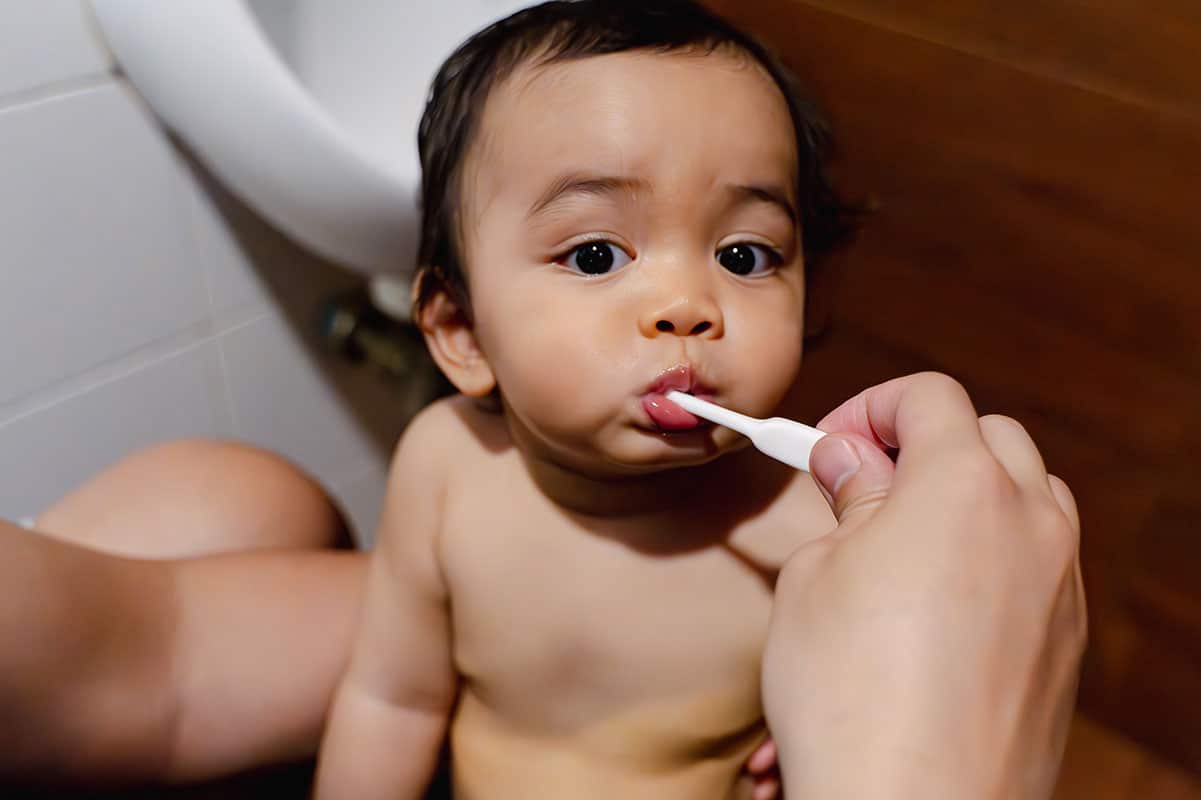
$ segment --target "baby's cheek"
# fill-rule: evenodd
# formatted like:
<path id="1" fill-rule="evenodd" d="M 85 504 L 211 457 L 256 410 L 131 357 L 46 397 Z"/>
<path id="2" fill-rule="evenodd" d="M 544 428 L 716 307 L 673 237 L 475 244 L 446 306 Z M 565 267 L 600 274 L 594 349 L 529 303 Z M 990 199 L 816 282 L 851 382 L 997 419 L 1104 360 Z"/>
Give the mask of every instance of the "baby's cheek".
<path id="1" fill-rule="evenodd" d="M 569 392 L 582 402 L 587 395 L 615 384 L 615 354 L 597 342 L 593 342 L 582 332 L 557 335 L 549 332 L 529 342 L 522 357 L 528 367 L 527 381 L 544 393 L 561 394 Z"/>
<path id="2" fill-rule="evenodd" d="M 762 389 L 764 395 L 761 401 L 773 407 L 784 395 L 796 380 L 800 370 L 803 347 L 803 327 L 798 323 L 787 320 L 781 320 L 775 324 L 762 326 L 753 342 L 747 344 L 745 352 L 756 354 L 741 361 L 743 379 Z"/>
<path id="3" fill-rule="evenodd" d="M 551 413 L 553 418 L 544 421 L 550 427 L 588 427 L 602 424 L 613 412 L 613 403 L 633 391 L 629 374 L 632 360 L 629 350 L 631 337 L 625 337 L 624 344 L 605 334 L 603 325 L 581 313 L 564 314 L 557 309 L 540 320 L 545 324 L 527 329 L 511 340 L 507 359 L 514 387 L 531 413 Z M 652 376 L 646 375 L 640 381 L 649 381 Z"/>

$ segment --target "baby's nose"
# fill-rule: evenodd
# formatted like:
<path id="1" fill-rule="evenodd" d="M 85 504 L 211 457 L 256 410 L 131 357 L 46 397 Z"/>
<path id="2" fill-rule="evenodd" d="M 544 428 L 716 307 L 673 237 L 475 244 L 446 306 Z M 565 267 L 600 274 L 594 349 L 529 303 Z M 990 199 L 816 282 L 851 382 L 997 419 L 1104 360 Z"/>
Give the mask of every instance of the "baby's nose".
<path id="1" fill-rule="evenodd" d="M 702 297 L 679 297 L 651 311 L 640 320 L 640 327 L 644 335 L 651 337 L 662 334 L 682 336 L 704 336 L 708 338 L 719 338 L 722 334 L 722 316 L 716 303 L 710 299 Z"/>

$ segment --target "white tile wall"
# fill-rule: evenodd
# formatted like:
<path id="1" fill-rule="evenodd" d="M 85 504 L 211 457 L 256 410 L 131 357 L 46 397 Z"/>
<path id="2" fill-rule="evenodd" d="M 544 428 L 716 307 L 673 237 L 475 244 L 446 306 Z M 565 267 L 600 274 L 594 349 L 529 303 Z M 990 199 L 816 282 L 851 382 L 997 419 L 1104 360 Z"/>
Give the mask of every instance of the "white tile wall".
<path id="1" fill-rule="evenodd" d="M 316 372 L 310 357 L 291 328 L 277 317 L 267 316 L 223 335 L 221 341 L 235 415 L 235 427 L 240 439 L 276 451 L 303 465 L 328 487 L 348 477 L 359 475 L 383 458 L 370 437 L 357 422 L 338 391 Z"/>
<path id="2" fill-rule="evenodd" d="M 91 19 L 83 0 L 36 0 L 32 2 L 8 2 L 0 10 L 0 96 L 33 89 L 44 85 L 92 74 L 108 73 L 111 66 L 108 53 L 95 34 Z"/>
<path id="3" fill-rule="evenodd" d="M 188 207 L 189 225 L 195 244 L 199 263 L 207 278 L 214 315 L 224 318 L 234 314 L 268 306 L 272 301 L 272 296 L 250 257 L 242 249 L 232 228 L 226 223 L 211 197 L 188 175 L 182 183 L 182 190 Z"/>
<path id="4" fill-rule="evenodd" d="M 298 335 L 319 299 L 347 286 L 347 279 L 288 243 L 250 213 L 217 205 L 134 93 L 112 73 L 108 53 L 96 40 L 82 0 L 0 3 L 0 517 L 13 519 L 37 513 L 80 482 L 132 450 L 177 437 L 227 436 L 277 450 L 316 476 L 341 500 L 362 537 L 371 538 L 384 488 L 387 454 L 404 415 L 414 409 L 413 392 L 390 389 L 342 366 L 331 369 Z M 393 415 L 365 420 L 350 408 Z"/>
<path id="5" fill-rule="evenodd" d="M 68 489 L 132 450 L 164 440 L 187 436 L 231 436 L 232 425 L 220 387 L 220 359 L 217 345 L 211 341 L 196 345 L 69 398 L 46 409 L 0 425 L 0 516 L 15 518 L 35 515 Z"/>
<path id="6" fill-rule="evenodd" d="M 35 390 L 201 322 L 209 315 L 203 277 L 192 252 L 178 191 L 179 167 L 160 132 L 123 87 L 112 84 L 0 111 L 0 190 L 3 194 L 0 235 L 5 275 L 0 305 L 0 404 L 8 403 Z"/>
<path id="7" fill-rule="evenodd" d="M 387 465 L 383 463 L 371 466 L 366 472 L 342 485 L 332 486 L 333 493 L 350 518 L 357 543 L 364 548 L 371 548 L 374 544 L 387 482 Z"/>

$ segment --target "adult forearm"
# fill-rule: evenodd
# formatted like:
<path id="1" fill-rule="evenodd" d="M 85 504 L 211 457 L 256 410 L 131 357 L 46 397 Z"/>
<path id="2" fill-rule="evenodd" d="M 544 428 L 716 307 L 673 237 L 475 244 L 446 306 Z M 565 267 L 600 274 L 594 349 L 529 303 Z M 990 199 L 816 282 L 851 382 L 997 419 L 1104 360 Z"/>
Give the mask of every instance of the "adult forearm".
<path id="1" fill-rule="evenodd" d="M 207 779 L 315 755 L 330 702 L 347 660 L 361 599 L 366 557 L 361 553 L 325 551 L 266 551 L 174 561 L 139 561 L 92 551 L 0 522 L 0 781 L 72 783 L 179 782 Z"/>
<path id="2" fill-rule="evenodd" d="M 176 583 L 179 616 L 177 668 L 178 714 L 174 749 L 166 778 L 171 781 L 190 781 L 315 756 L 337 684 L 346 667 L 362 599 L 366 554 L 342 551 L 262 551 L 179 562 Z"/>
<path id="3" fill-rule="evenodd" d="M 163 769 L 169 751 L 174 710 L 170 687 L 173 620 L 175 612 L 172 566 L 113 557 L 67 544 L 0 521 L 0 712 L 0 777 L 24 783 L 75 781 L 98 782 L 151 779 Z"/>

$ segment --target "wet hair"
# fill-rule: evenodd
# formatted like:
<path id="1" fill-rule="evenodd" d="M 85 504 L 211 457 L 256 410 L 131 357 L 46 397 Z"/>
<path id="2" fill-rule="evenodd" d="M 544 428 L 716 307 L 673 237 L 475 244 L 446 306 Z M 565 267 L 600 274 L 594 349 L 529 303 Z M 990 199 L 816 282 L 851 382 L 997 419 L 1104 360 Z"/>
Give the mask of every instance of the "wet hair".
<path id="1" fill-rule="evenodd" d="M 855 227 L 856 210 L 839 199 L 823 173 L 830 142 L 828 128 L 815 107 L 802 96 L 789 70 L 764 46 L 692 0 L 552 0 L 517 12 L 472 35 L 445 61 L 434 78 L 419 128 L 418 142 L 422 174 L 421 210 L 422 216 L 415 314 L 442 288 L 449 292 L 466 314 L 470 315 L 468 290 L 461 249 L 459 217 L 463 165 L 490 92 L 524 62 L 539 66 L 593 56 L 640 50 L 662 53 L 681 51 L 708 53 L 728 47 L 749 55 L 765 69 L 783 94 L 794 126 L 798 159 L 797 194 L 804 252 L 811 267 L 849 238 Z"/>

